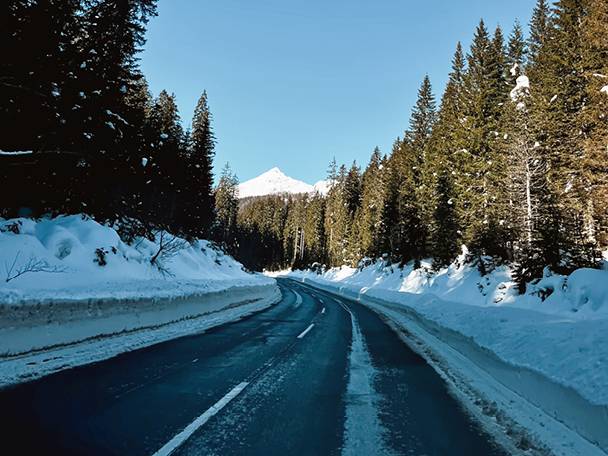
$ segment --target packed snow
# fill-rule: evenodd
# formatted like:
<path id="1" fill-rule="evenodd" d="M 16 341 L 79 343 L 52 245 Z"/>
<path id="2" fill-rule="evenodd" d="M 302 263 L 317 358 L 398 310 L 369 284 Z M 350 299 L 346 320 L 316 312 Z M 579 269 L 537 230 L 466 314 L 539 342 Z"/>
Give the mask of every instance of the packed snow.
<path id="1" fill-rule="evenodd" d="M 244 271 L 242 265 L 206 241 L 198 240 L 191 243 L 164 232 L 157 232 L 155 241 L 139 237 L 130 243 L 124 242 L 113 227 L 105 226 L 86 216 L 73 215 L 35 220 L 24 218 L 0 220 L 0 303 L 7 304 L 30 303 L 67 300 L 167 298 L 219 290 L 232 286 L 266 283 L 267 279 Z M 167 253 L 161 253 L 153 264 L 152 260 L 163 242 Z"/>
<path id="2" fill-rule="evenodd" d="M 260 196 L 283 194 L 313 194 L 315 193 L 326 194 L 329 188 L 327 181 L 320 181 L 313 185 L 294 179 L 284 174 L 277 166 L 270 170 L 252 179 L 242 183 L 238 186 L 239 194 L 239 198 L 244 198 Z"/>

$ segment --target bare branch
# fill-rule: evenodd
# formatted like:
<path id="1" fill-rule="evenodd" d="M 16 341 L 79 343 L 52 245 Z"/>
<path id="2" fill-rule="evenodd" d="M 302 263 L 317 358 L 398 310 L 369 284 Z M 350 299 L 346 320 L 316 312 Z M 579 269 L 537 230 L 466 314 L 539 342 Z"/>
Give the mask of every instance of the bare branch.
<path id="1" fill-rule="evenodd" d="M 35 256 L 31 255 L 27 261 L 20 266 L 16 268 L 16 265 L 21 252 L 20 250 L 15 256 L 11 264 L 5 263 L 5 274 L 6 272 L 5 282 L 9 282 L 27 273 L 43 272 L 50 273 L 62 273 L 66 271 L 65 267 L 52 265 L 43 259 L 36 258 Z"/>
<path id="2" fill-rule="evenodd" d="M 164 265 L 164 263 L 186 247 L 187 242 L 179 238 L 170 235 L 164 231 L 157 232 L 155 236 L 159 243 L 158 251 L 154 254 L 150 260 L 151 264 L 155 265 L 163 275 L 173 276 Z"/>

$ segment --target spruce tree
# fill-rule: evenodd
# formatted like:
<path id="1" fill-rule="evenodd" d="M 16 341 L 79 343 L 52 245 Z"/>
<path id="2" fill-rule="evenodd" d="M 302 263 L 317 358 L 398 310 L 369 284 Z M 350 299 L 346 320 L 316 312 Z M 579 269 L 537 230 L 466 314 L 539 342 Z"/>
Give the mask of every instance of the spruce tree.
<path id="1" fill-rule="evenodd" d="M 188 199 L 184 222 L 186 231 L 195 236 L 203 237 L 207 235 L 213 219 L 213 203 L 212 188 L 213 184 L 212 163 L 214 153 L 215 141 L 211 124 L 212 117 L 208 106 L 206 90 L 199 99 L 195 109 L 192 124 L 191 145 L 187 162 L 186 179 L 184 183 L 187 193 L 183 197 Z"/>
<path id="2" fill-rule="evenodd" d="M 452 175 L 445 167 L 438 176 L 436 192 L 437 196 L 437 203 L 433 214 L 434 222 L 434 228 L 431 234 L 432 241 L 431 246 L 431 251 L 433 258 L 433 268 L 437 270 L 449 265 L 456 257 L 458 254 L 459 225 L 454 202 L 454 192 Z"/>
<path id="3" fill-rule="evenodd" d="M 540 51 L 547 39 L 547 35 L 550 25 L 549 26 L 550 16 L 550 8 L 547 0 L 537 0 L 530 24 L 530 34 L 528 42 L 529 54 L 529 62 L 534 65 L 536 62 Z"/>
<path id="4" fill-rule="evenodd" d="M 527 51 L 526 44 L 521 26 L 518 21 L 516 22 L 510 35 L 507 47 L 506 60 L 506 67 L 508 70 L 507 81 L 508 79 L 508 86 L 513 87 L 515 84 L 517 77 L 523 73 L 525 65 Z"/>
<path id="5" fill-rule="evenodd" d="M 584 153 L 584 179 L 588 184 L 586 197 L 589 208 L 588 214 L 592 215 L 594 222 L 593 236 L 597 241 L 601 250 L 605 250 L 608 245 L 608 182 L 608 156 L 606 146 L 608 142 L 608 122 L 606 118 L 608 111 L 608 3 L 601 0 L 590 0 L 588 4 L 588 10 L 582 25 L 584 49 L 583 62 L 583 70 L 586 81 L 586 92 L 587 106 L 581 111 L 580 120 L 584 137 L 583 141 Z"/>
<path id="6" fill-rule="evenodd" d="M 236 252 L 237 246 L 237 219 L 239 210 L 238 187 L 238 179 L 228 164 L 226 164 L 223 169 L 214 195 L 215 207 L 215 215 L 213 229 L 213 238 L 225 248 L 227 252 L 232 253 Z"/>
<path id="7" fill-rule="evenodd" d="M 362 177 L 362 190 L 359 233 L 362 254 L 374 258 L 378 257 L 382 253 L 381 238 L 383 232 L 382 221 L 382 212 L 384 197 L 384 184 L 382 164 L 382 158 L 379 148 L 376 147 L 373 152 L 368 165 Z"/>
<path id="8" fill-rule="evenodd" d="M 554 252 L 545 252 L 545 257 L 560 260 L 549 265 L 555 270 L 567 271 L 577 267 L 594 264 L 596 255 L 592 212 L 587 196 L 588 181 L 584 169 L 584 138 L 580 115 L 587 105 L 586 82 L 583 58 L 585 45 L 581 26 L 586 16 L 585 4 L 577 0 L 563 0 L 556 2 L 546 39 L 541 48 L 530 76 L 534 95 L 534 122 L 541 147 L 548 165 L 548 191 L 552 196 L 558 215 L 555 220 L 560 224 L 549 231 L 558 234 Z"/>

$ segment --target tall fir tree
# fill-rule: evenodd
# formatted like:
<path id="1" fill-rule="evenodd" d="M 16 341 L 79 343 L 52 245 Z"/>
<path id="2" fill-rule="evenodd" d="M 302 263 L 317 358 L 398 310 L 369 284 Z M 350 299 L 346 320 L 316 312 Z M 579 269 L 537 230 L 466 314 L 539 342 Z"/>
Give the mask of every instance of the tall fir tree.
<path id="1" fill-rule="evenodd" d="M 608 180 L 608 48 L 608 3 L 601 0 L 589 0 L 587 13 L 581 25 L 583 36 L 583 73 L 586 83 L 586 104 L 580 114 L 580 121 L 583 138 L 584 155 L 583 168 L 584 178 L 587 185 L 585 198 L 589 207 L 588 214 L 592 216 L 594 220 L 593 236 L 599 244 L 601 250 L 605 250 L 608 245 Z"/>
<path id="2" fill-rule="evenodd" d="M 532 16 L 530 24 L 530 33 L 528 42 L 529 56 L 529 62 L 533 65 L 535 65 L 541 49 L 547 40 L 548 31 L 550 27 L 550 7 L 547 0 L 537 0 Z"/>
<path id="3" fill-rule="evenodd" d="M 587 105 L 586 83 L 583 60 L 584 46 L 582 24 L 586 15 L 585 4 L 578 0 L 561 0 L 555 4 L 546 40 L 540 49 L 535 65 L 531 70 L 531 80 L 534 90 L 534 120 L 540 145 L 548 165 L 548 189 L 555 204 L 557 226 L 551 227 L 550 231 L 557 234 L 557 243 L 549 244 L 554 251 L 544 253 L 547 258 L 560 259 L 557 263 L 549 264 L 555 270 L 570 270 L 578 266 L 592 265 L 595 261 L 596 253 L 591 212 L 586 194 L 589 183 L 584 172 L 584 141 L 580 115 Z"/>
<path id="4" fill-rule="evenodd" d="M 188 152 L 185 181 L 183 185 L 187 192 L 186 204 L 183 225 L 185 230 L 192 236 L 203 237 L 207 236 L 213 220 L 213 196 L 212 191 L 213 183 L 212 164 L 214 155 L 215 141 L 211 124 L 212 116 L 209 109 L 206 90 L 205 90 L 197 102 L 192 122 L 191 145 Z"/>
<path id="5" fill-rule="evenodd" d="M 521 75 L 525 67 L 527 48 L 522 29 L 520 23 L 516 22 L 509 37 L 506 55 L 506 67 L 508 70 L 507 81 L 508 79 L 508 86 L 513 87 L 515 84 L 517 77 Z"/>
<path id="6" fill-rule="evenodd" d="M 457 214 L 455 208 L 453 181 L 451 173 L 444 167 L 438 176 L 436 192 L 437 196 L 437 202 L 433 216 L 434 220 L 433 229 L 431 233 L 431 251 L 433 258 L 433 268 L 437 270 L 449 265 L 458 254 L 459 227 Z"/>
<path id="7" fill-rule="evenodd" d="M 375 258 L 379 256 L 382 252 L 381 238 L 383 233 L 382 220 L 382 212 L 385 188 L 384 186 L 382 158 L 379 148 L 377 146 L 373 152 L 368 165 L 362 177 L 362 190 L 359 231 L 361 250 L 363 255 Z"/>

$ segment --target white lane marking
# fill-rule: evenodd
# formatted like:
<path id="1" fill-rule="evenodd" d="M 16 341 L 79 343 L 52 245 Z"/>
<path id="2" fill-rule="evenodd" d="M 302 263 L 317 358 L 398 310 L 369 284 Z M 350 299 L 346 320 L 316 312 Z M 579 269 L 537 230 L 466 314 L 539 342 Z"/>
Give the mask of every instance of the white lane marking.
<path id="1" fill-rule="evenodd" d="M 324 304 L 324 301 L 320 298 L 318 298 L 318 301 L 323 304 Z"/>
<path id="2" fill-rule="evenodd" d="M 314 323 L 313 323 L 299 335 L 296 337 L 299 339 L 301 339 L 306 336 L 307 333 L 314 327 Z"/>
<path id="3" fill-rule="evenodd" d="M 206 411 L 198 417 L 182 431 L 175 436 L 161 448 L 152 455 L 154 456 L 168 456 L 171 454 L 178 448 L 202 426 L 211 418 L 215 415 L 248 386 L 248 382 L 243 382 L 235 387 Z"/>
<path id="4" fill-rule="evenodd" d="M 349 377 L 346 395 L 346 414 L 344 446 L 342 450 L 342 455 L 353 456 L 363 454 L 391 454 L 387 451 L 383 437 L 386 433 L 382 426 L 378 413 L 378 404 L 380 397 L 374 388 L 374 379 L 376 371 L 373 365 L 363 336 L 356 318 L 352 311 L 340 301 L 336 300 L 351 317 L 352 333 L 352 339 L 349 357 Z"/>
<path id="5" fill-rule="evenodd" d="M 325 314 L 326 310 L 326 309 L 324 306 L 321 312 L 323 314 Z"/>
<path id="6" fill-rule="evenodd" d="M 295 307 L 299 307 L 302 303 L 303 301 L 302 296 L 297 292 L 298 291 L 292 290 L 296 297 Z"/>

